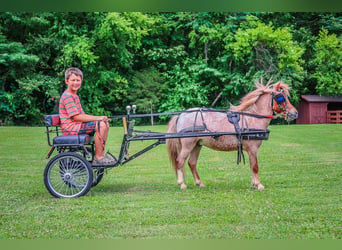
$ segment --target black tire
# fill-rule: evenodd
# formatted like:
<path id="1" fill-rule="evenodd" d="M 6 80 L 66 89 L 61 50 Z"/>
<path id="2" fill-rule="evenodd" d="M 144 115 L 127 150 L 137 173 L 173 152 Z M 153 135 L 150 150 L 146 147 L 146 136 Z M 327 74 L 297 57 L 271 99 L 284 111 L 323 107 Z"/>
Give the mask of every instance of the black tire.
<path id="1" fill-rule="evenodd" d="M 104 173 L 104 168 L 94 168 L 93 166 L 93 180 L 92 187 L 94 187 L 98 184 L 99 184 L 103 177 Z"/>
<path id="2" fill-rule="evenodd" d="M 73 198 L 82 196 L 88 193 L 92 185 L 93 181 L 93 171 L 91 165 L 85 158 L 80 155 L 76 153 L 70 152 L 61 153 L 52 158 L 48 163 L 45 169 L 44 174 L 44 182 L 45 186 L 52 196 L 59 198 Z"/>

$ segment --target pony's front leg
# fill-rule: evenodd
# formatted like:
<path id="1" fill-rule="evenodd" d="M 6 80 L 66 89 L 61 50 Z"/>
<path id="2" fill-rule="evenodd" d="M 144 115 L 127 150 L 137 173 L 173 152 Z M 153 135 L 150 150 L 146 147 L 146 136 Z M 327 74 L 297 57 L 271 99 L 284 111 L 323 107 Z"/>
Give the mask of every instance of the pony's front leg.
<path id="1" fill-rule="evenodd" d="M 252 186 L 258 189 L 259 190 L 264 190 L 264 187 L 261 183 L 259 179 L 258 171 L 259 171 L 258 167 L 257 156 L 257 149 L 255 150 L 248 150 L 249 158 L 250 162 L 250 166 L 252 174 L 252 183 L 251 181 Z"/>

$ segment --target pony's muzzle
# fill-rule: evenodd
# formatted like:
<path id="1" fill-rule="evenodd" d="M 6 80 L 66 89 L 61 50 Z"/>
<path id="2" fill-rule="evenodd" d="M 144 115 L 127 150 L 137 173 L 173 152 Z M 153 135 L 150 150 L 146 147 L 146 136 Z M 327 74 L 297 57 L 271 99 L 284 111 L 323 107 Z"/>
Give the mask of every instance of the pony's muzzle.
<path id="1" fill-rule="evenodd" d="M 298 118 L 298 111 L 296 110 L 292 111 L 290 111 L 287 113 L 288 121 L 290 121 L 294 120 Z"/>

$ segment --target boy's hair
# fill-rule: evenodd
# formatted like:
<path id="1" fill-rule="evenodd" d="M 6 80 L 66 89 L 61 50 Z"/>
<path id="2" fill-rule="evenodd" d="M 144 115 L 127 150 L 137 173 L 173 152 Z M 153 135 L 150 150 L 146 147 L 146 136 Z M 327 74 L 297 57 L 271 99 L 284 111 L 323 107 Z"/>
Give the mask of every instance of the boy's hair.
<path id="1" fill-rule="evenodd" d="M 73 67 L 69 68 L 65 71 L 65 79 L 68 80 L 71 75 L 74 74 L 80 76 L 83 81 L 83 74 L 81 70 L 77 68 Z"/>

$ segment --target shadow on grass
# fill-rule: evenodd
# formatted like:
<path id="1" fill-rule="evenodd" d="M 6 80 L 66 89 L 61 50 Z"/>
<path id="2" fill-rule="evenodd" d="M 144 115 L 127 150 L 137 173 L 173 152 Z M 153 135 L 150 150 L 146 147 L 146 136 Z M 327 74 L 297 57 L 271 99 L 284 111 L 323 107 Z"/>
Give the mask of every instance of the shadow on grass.
<path id="1" fill-rule="evenodd" d="M 153 195 L 158 195 L 164 193 L 170 194 L 172 193 L 187 194 L 194 193 L 192 194 L 205 193 L 209 195 L 217 193 L 230 193 L 261 192 L 265 192 L 267 191 L 259 191 L 248 183 L 243 183 L 239 181 L 229 182 L 228 180 L 225 182 L 217 182 L 214 180 L 212 181 L 208 181 L 205 188 L 201 188 L 197 186 L 192 183 L 187 183 L 187 190 L 181 190 L 179 186 L 176 182 L 172 182 L 168 183 L 155 181 L 154 183 L 139 182 L 123 183 L 104 183 L 92 188 L 90 191 L 92 196 L 100 196 L 110 194 L 131 194 L 144 196 Z"/>
<path id="2" fill-rule="evenodd" d="M 147 195 L 152 193 L 169 192 L 175 191 L 179 190 L 178 185 L 172 184 L 152 183 L 154 184 L 131 182 L 133 183 L 113 183 L 107 184 L 109 183 L 103 184 L 101 186 L 101 182 L 98 186 L 91 188 L 92 195 L 101 195 L 101 193 L 108 194 L 120 194 L 120 193 L 124 194 L 133 193 L 138 194 L 136 193 L 141 193 L 141 195 Z"/>

